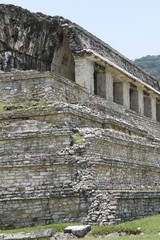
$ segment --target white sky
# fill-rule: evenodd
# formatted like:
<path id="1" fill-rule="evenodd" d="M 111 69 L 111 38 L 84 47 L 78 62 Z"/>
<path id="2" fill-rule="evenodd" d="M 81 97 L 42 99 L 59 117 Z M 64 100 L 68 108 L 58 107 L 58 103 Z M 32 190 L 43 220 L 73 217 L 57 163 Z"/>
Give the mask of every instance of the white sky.
<path id="1" fill-rule="evenodd" d="M 132 60 L 148 55 L 160 55 L 160 31 L 159 27 L 160 21 L 160 0 L 86 0 L 0 0 L 0 4 L 12 4 L 20 6 L 34 12 L 41 12 L 53 16 L 58 15 L 68 19 L 78 24 L 90 32 L 98 37 L 125 56 Z"/>

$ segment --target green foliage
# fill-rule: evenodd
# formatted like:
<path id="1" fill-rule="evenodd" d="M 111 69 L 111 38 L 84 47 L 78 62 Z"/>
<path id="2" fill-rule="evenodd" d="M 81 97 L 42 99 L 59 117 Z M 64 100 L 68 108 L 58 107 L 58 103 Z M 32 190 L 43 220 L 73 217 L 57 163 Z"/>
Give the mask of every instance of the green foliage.
<path id="1" fill-rule="evenodd" d="M 73 133 L 71 137 L 72 137 L 73 143 L 74 144 L 80 144 L 84 143 L 85 139 L 83 135 L 82 135 L 78 132 L 74 132 L 76 133 Z"/>
<path id="2" fill-rule="evenodd" d="M 139 59 L 135 59 L 134 63 L 155 77 L 159 80 L 160 80 L 160 55 L 152 56 L 148 55 L 148 56 L 143 57 Z"/>

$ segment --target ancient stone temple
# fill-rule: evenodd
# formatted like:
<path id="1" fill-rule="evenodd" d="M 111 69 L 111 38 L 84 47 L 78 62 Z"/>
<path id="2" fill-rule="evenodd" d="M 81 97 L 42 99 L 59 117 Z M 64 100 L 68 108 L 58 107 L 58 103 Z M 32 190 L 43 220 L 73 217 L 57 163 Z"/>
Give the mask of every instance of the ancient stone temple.
<path id="1" fill-rule="evenodd" d="M 111 224 L 159 213 L 160 207 L 160 83 L 155 79 L 143 71 L 114 49 L 79 26 L 61 17 L 52 17 L 37 13 L 36 14 L 12 5 L 0 5 L 0 145 L 0 228 L 9 228 L 72 221 L 93 224 Z"/>

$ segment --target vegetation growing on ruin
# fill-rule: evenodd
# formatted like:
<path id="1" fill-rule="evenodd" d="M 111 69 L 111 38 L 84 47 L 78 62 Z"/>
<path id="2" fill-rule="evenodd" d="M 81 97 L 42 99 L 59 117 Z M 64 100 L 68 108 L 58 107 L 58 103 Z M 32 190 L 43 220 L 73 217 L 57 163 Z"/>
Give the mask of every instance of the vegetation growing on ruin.
<path id="1" fill-rule="evenodd" d="M 85 140 L 84 135 L 83 135 L 78 132 L 74 132 L 76 133 L 73 133 L 71 137 L 72 137 L 73 144 L 83 144 Z"/>
<path id="2" fill-rule="evenodd" d="M 19 103 L 5 102 L 0 102 L 0 113 L 4 113 L 9 112 L 22 110 L 31 109 L 43 108 L 47 106 L 47 103 L 43 101 L 26 101 L 24 102 Z"/>

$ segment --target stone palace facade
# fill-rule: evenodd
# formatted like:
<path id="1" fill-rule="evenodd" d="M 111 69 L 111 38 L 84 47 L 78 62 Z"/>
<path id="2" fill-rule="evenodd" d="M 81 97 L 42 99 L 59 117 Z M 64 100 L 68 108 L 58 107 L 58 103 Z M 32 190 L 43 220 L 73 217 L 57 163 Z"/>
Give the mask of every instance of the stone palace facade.
<path id="1" fill-rule="evenodd" d="M 159 213 L 160 207 L 160 83 L 114 49 L 79 26 L 61 17 L 52 17 L 37 13 L 36 14 L 12 5 L 0 5 L 0 127 L 1 131 L 0 138 L 0 228 L 8 228 L 46 224 L 57 222 L 79 222 L 104 225 L 117 223 Z"/>

